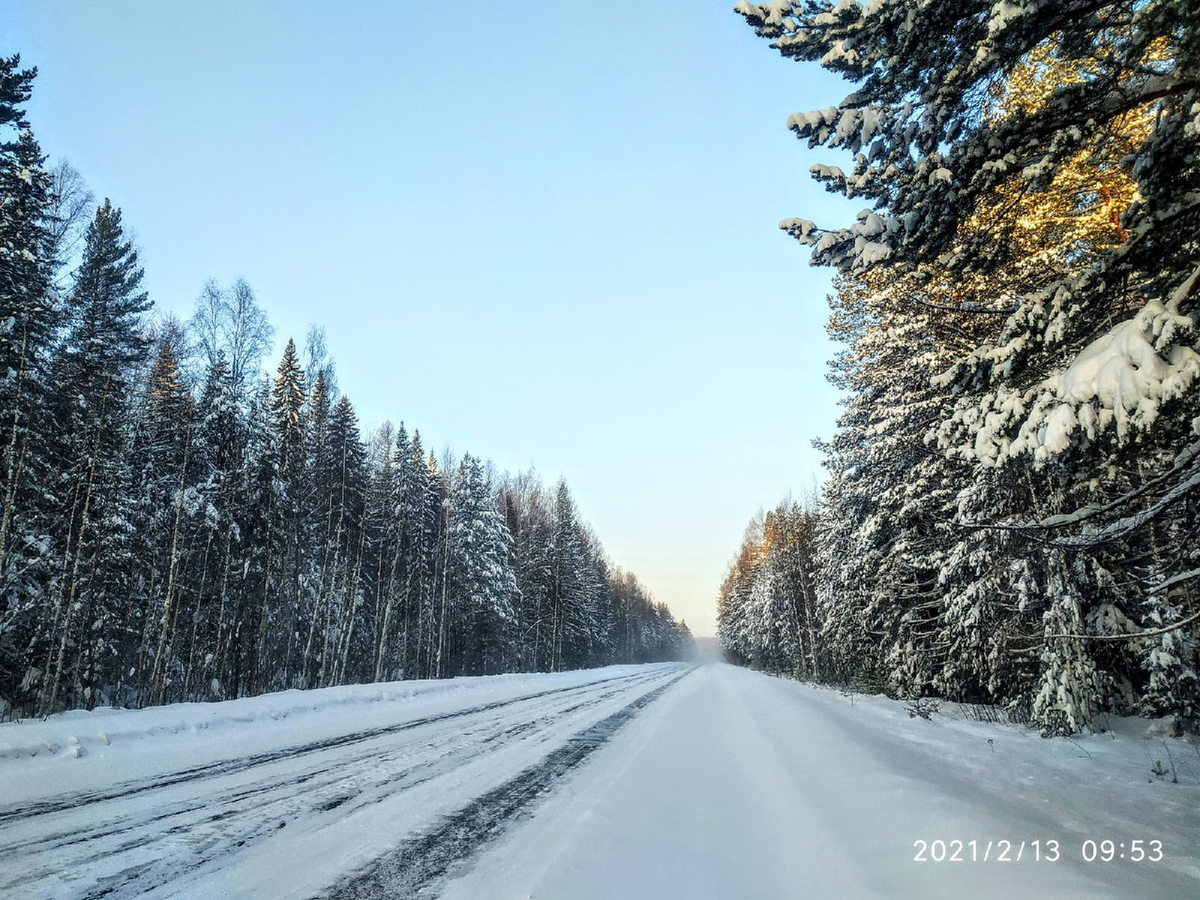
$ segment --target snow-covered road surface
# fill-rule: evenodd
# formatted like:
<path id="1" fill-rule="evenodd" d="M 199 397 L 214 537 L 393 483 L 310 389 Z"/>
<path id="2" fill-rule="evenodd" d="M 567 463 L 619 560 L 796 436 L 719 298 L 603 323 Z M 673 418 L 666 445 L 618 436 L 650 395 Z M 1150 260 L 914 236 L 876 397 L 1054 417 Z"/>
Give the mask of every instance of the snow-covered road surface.
<path id="1" fill-rule="evenodd" d="M 903 705 L 880 698 L 851 697 L 717 664 L 695 668 L 667 665 L 292 692 L 221 704 L 187 704 L 137 712 L 103 711 L 0 726 L 0 898 L 176 897 L 293 898 L 443 897 L 449 900 L 637 898 L 964 897 L 1147 898 L 1200 896 L 1200 752 L 1190 743 L 1160 736 L 1142 720 L 1114 721 L 1114 732 L 1072 740 L 1043 740 L 1027 730 L 968 721 L 950 707 L 929 721 L 907 717 Z M 934 861 L 944 851 L 933 842 L 961 842 L 960 862 Z M 1152 774 L 1158 760 L 1174 770 L 1179 783 Z M 1113 840 L 1113 861 L 1102 862 L 1104 840 Z"/>
<path id="2" fill-rule="evenodd" d="M 469 805 L 475 799 L 506 784 L 579 735 L 677 679 L 685 670 L 679 666 L 615 667 L 585 672 L 356 687 L 304 693 L 292 692 L 225 704 L 181 705 L 137 712 L 73 713 L 44 722 L 4 725 L 0 732 L 0 898 L 179 897 L 301 897 L 322 891 Z"/>
<path id="3" fill-rule="evenodd" d="M 438 894 L 444 900 L 561 899 L 785 900 L 789 898 L 1190 898 L 1200 896 L 1200 756 L 1187 743 L 1174 745 L 1180 784 L 1158 781 L 1148 770 L 1167 744 L 1130 735 L 1099 735 L 1070 741 L 1042 739 L 1032 732 L 939 715 L 928 721 L 908 718 L 903 705 L 880 698 L 855 698 L 722 665 L 709 665 L 694 671 L 630 723 L 526 820 L 516 825 Z M 975 841 L 979 858 L 993 841 L 988 862 L 915 862 L 917 840 Z M 1124 842 L 1125 860 L 1083 862 L 1084 840 Z M 1162 840 L 1163 860 L 1131 862 L 1131 840 Z M 1010 860 L 1025 840 L 1021 861 L 997 862 L 1000 840 L 1011 840 Z M 1033 840 L 1041 840 L 1042 862 L 1031 861 Z M 1050 840 L 1058 841 L 1058 861 L 1047 861 Z M 1124 725 L 1145 731 L 1146 723 L 1128 720 Z"/>

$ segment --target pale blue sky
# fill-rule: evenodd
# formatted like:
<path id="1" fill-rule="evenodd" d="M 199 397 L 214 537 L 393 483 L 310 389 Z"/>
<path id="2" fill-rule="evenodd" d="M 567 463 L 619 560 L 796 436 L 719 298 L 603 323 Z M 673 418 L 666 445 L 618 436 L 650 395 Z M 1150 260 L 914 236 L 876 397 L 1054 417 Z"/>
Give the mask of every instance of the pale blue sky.
<path id="1" fill-rule="evenodd" d="M 419 429 L 428 446 L 490 457 L 501 471 L 536 467 L 549 484 L 563 474 L 614 561 L 637 576 L 700 634 L 715 633 L 715 594 L 751 514 L 823 476 L 811 439 L 831 436 L 837 396 L 825 380 L 828 272 L 808 267 L 806 251 L 776 229 L 781 218 L 846 219 L 846 210 L 807 177 L 815 157 L 784 128 L 788 113 L 831 105 L 847 92 L 844 84 L 816 68 L 782 60 L 731 11 L 732 1 L 460 4 L 219 0 L 192 3 L 6 0 L 0 23 L 0 50 L 40 69 L 28 115 L 45 152 L 69 159 L 99 198 L 109 196 L 136 235 L 154 304 L 187 319 L 205 280 L 247 278 L 276 328 L 278 344 L 323 323 L 344 391 L 369 430 L 387 418 Z"/>

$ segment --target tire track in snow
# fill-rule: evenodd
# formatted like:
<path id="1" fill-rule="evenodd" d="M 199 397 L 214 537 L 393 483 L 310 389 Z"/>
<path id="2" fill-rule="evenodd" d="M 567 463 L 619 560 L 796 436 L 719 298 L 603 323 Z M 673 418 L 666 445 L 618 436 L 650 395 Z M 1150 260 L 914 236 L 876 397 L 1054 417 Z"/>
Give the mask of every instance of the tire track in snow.
<path id="1" fill-rule="evenodd" d="M 415 749 L 409 744 L 390 750 L 369 749 L 360 755 L 337 759 L 337 767 L 283 775 L 226 791 L 218 796 L 179 801 L 160 812 L 132 823 L 122 816 L 85 830 L 66 830 L 45 836 L 40 842 L 41 850 L 52 850 L 127 835 L 129 840 L 115 847 L 108 846 L 82 862 L 145 846 L 150 841 L 193 832 L 200 828 L 246 814 L 263 827 L 242 835 L 236 846 L 247 844 L 251 837 L 272 832 L 297 811 L 292 808 L 266 814 L 271 806 L 295 807 L 303 804 L 318 811 L 330 811 L 374 788 L 387 787 L 391 793 L 406 790 L 468 762 L 499 745 L 563 716 L 597 705 L 628 689 L 636 680 L 590 694 L 566 707 L 542 711 L 536 718 L 491 730 L 500 722 L 481 722 L 478 731 L 488 733 L 476 738 L 477 730 L 456 734 L 456 746 L 449 746 L 442 736 Z M 317 792 L 327 793 L 347 781 L 353 781 L 367 773 L 370 782 L 355 789 L 337 791 L 335 796 L 322 800 Z M 416 755 L 418 761 L 397 771 L 386 768 L 388 764 Z M 23 847 L 23 842 L 0 844 L 0 855 Z M 423 724 L 437 724 L 458 715 L 429 718 Z M 352 767 L 367 762 L 373 771 L 365 773 Z M 305 794 L 279 792 L 306 785 Z M 139 833 L 154 825 L 152 836 Z M 192 814 L 203 812 L 198 820 Z M 256 801 L 250 808 L 246 801 Z"/>
<path id="2" fill-rule="evenodd" d="M 16 890 L 19 896 L 47 878 L 60 877 L 64 866 L 81 875 L 95 865 L 108 872 L 79 878 L 79 888 L 69 896 L 93 898 L 139 894 L 202 868 L 219 867 L 242 848 L 269 837 L 289 822 L 306 813 L 342 815 L 453 772 L 501 746 L 525 739 L 537 740 L 539 731 L 551 729 L 558 720 L 600 705 L 663 676 L 660 672 L 620 677 L 539 692 L 313 742 L 288 749 L 196 767 L 120 788 L 55 798 L 25 810 L 24 822 L 41 817 L 57 823 L 30 843 L 29 836 L 0 844 L 0 858 L 7 859 L 8 878 L 0 877 L 2 891 Z M 101 819 L 86 827 L 71 827 L 71 811 L 80 806 L 93 807 Z M 426 738 L 413 734 L 395 746 L 375 740 L 424 727 L 432 732 Z M 170 792 L 181 785 L 197 794 L 172 799 L 165 795 L 150 812 L 155 790 Z M 206 779 L 248 779 L 213 792 Z M 148 814 L 130 817 L 127 802 L 132 796 Z M 143 861 L 149 848 L 161 843 L 165 849 L 152 861 Z M 294 770 L 295 759 L 307 754 L 309 769 Z M 271 763 L 287 761 L 286 771 L 271 773 Z M 111 814 L 103 802 L 113 803 Z"/>
<path id="3" fill-rule="evenodd" d="M 234 774 L 269 763 L 338 748 L 428 725 L 499 709 L 519 703 L 574 691 L 585 691 L 596 686 L 617 683 L 636 683 L 647 676 L 625 676 L 594 683 L 552 689 L 502 701 L 496 701 L 464 709 L 355 732 L 232 760 L 224 760 L 163 775 L 147 781 L 128 782 L 109 790 L 67 794 L 30 804 L 18 804 L 0 808 L 0 826 L 16 819 L 28 819 L 35 816 L 76 809 L 86 805 L 130 797 L 142 793 L 202 779 Z"/>
<path id="4" fill-rule="evenodd" d="M 366 870 L 319 896 L 326 900 L 405 900 L 416 897 L 497 838 L 540 797 L 550 792 L 558 778 L 582 764 L 590 754 L 609 740 L 618 730 L 692 670 L 688 668 L 661 686 L 643 695 L 604 719 L 579 732 L 539 763 L 523 771 L 511 780 L 481 796 L 428 831 L 405 842 Z"/>

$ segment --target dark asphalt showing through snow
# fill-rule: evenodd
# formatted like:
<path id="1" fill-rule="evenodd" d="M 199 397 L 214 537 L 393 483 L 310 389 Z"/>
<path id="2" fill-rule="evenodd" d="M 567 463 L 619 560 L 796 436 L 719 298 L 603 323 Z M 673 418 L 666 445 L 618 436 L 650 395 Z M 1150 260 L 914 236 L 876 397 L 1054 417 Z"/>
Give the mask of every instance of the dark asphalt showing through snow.
<path id="1" fill-rule="evenodd" d="M 540 798 L 552 791 L 557 779 L 578 766 L 646 706 L 655 700 L 686 673 L 638 698 L 617 712 L 581 731 L 537 765 L 530 767 L 508 782 L 478 798 L 428 831 L 401 844 L 395 851 L 324 895 L 329 900 L 405 900 L 419 896 L 454 869 L 481 851 Z"/>

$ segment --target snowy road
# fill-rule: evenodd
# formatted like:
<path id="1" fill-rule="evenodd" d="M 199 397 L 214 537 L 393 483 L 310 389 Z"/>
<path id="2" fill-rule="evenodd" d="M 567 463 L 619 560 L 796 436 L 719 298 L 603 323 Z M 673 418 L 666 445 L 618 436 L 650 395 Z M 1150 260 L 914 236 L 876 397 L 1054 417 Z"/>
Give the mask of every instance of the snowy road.
<path id="1" fill-rule="evenodd" d="M 584 673 L 418 683 L 406 697 L 403 685 L 388 685 L 394 696 L 368 688 L 338 689 L 349 702 L 310 709 L 309 696 L 295 691 L 235 704 L 187 705 L 133 713 L 68 715 L 47 722 L 4 726 L 0 737 L 0 898 L 176 897 L 294 897 L 311 895 L 435 826 L 481 796 L 499 788 L 623 710 L 629 715 L 686 671 L 678 667 L 616 667 Z"/>
<path id="2" fill-rule="evenodd" d="M 176 897 L 291 898 L 443 897 L 449 900 L 564 898 L 1006 897 L 1180 897 L 1200 895 L 1200 750 L 1147 732 L 1146 722 L 1114 722 L 1115 734 L 1049 742 L 1023 730 L 969 721 L 948 712 L 927 721 L 907 717 L 901 703 L 838 694 L 720 665 L 620 667 L 585 672 L 365 686 L 133 712 L 74 713 L 41 722 L 0 725 L 0 898 Z M 1169 759 L 1179 783 L 1155 777 L 1151 765 Z M 1113 861 L 1103 863 L 1103 840 L 1113 840 Z"/>
<path id="3" fill-rule="evenodd" d="M 1200 756 L 1191 745 L 1174 745 L 1180 783 L 1148 782 L 1147 751 L 1165 759 L 1164 744 L 1133 735 L 1099 735 L 1075 741 L 1043 740 L 1027 731 L 936 715 L 930 722 L 907 717 L 903 705 L 879 698 L 854 698 L 725 666 L 709 665 L 694 671 L 621 731 L 527 820 L 515 826 L 438 895 L 444 900 L 515 900 L 519 898 L 740 900 L 798 898 L 1179 898 L 1200 896 Z M 976 841 L 976 862 L 916 862 L 918 841 Z M 1124 858 L 1108 862 L 1082 860 L 1085 840 L 1124 842 Z M 1132 840 L 1162 840 L 1162 860 L 1133 862 Z M 1007 862 L 998 860 L 1001 840 L 1012 841 Z M 1043 859 L 1032 862 L 1034 840 Z"/>

